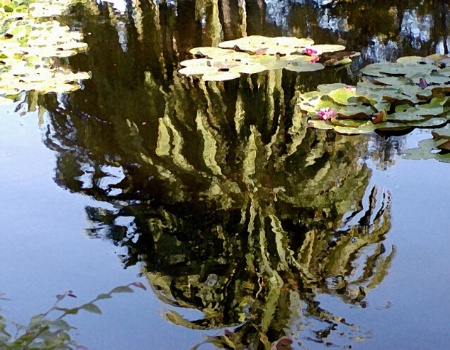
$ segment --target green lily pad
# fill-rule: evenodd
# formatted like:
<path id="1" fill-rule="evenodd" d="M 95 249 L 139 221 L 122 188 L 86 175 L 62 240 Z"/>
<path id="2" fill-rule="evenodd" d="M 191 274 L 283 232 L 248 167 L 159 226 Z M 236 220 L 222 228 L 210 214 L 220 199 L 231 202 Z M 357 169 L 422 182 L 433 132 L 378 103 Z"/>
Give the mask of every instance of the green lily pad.
<path id="1" fill-rule="evenodd" d="M 353 127 L 351 128 L 365 127 L 367 122 L 366 120 L 343 119 L 341 119 L 343 118 L 332 118 L 330 121 L 333 125 L 345 127 Z"/>
<path id="2" fill-rule="evenodd" d="M 209 58 L 215 58 L 223 56 L 223 55 L 235 52 L 236 51 L 228 49 L 224 49 L 217 47 L 196 47 L 189 50 L 190 53 L 196 56 L 205 56 Z"/>
<path id="3" fill-rule="evenodd" d="M 182 68 L 178 72 L 181 74 L 188 76 L 192 76 L 208 74 L 218 72 L 218 69 L 214 67 L 206 66 L 190 66 Z"/>
<path id="4" fill-rule="evenodd" d="M 336 126 L 334 129 L 337 133 L 349 135 L 364 134 L 370 133 L 376 130 L 377 127 L 371 121 L 367 121 L 356 127 L 348 127 Z"/>
<path id="5" fill-rule="evenodd" d="M 219 71 L 220 72 L 213 72 L 205 74 L 202 76 L 202 80 L 207 81 L 221 81 L 232 80 L 240 77 L 240 73 L 232 71 L 227 71 L 223 72 Z"/>
<path id="6" fill-rule="evenodd" d="M 261 64 L 257 63 L 244 63 L 246 64 L 241 64 L 229 70 L 231 71 L 246 74 L 253 74 L 262 72 L 268 69 L 267 67 Z"/>
<path id="7" fill-rule="evenodd" d="M 322 53 L 329 52 L 335 52 L 345 50 L 345 46 L 341 45 L 329 44 L 317 44 L 309 46 L 310 49 L 317 51 L 318 55 L 321 55 Z"/>
<path id="8" fill-rule="evenodd" d="M 311 72 L 324 69 L 324 65 L 323 65 L 319 63 L 308 63 L 300 64 L 294 63 L 290 63 L 283 67 L 287 70 L 295 72 Z"/>
<path id="9" fill-rule="evenodd" d="M 353 91 L 349 89 L 344 88 L 340 88 L 332 91 L 328 93 L 328 95 L 332 100 L 338 104 L 343 105 L 356 105 L 357 103 L 357 99 L 358 95 Z"/>
<path id="10" fill-rule="evenodd" d="M 310 119 L 312 120 L 308 120 L 308 125 L 311 127 L 322 130 L 330 130 L 334 129 L 334 126 L 325 121 L 316 119 Z"/>
<path id="11" fill-rule="evenodd" d="M 407 159 L 421 160 L 422 159 L 435 159 L 442 162 L 450 163 L 450 129 L 431 130 L 432 138 L 423 140 L 421 140 L 418 144 L 419 147 L 405 150 L 402 156 Z"/>

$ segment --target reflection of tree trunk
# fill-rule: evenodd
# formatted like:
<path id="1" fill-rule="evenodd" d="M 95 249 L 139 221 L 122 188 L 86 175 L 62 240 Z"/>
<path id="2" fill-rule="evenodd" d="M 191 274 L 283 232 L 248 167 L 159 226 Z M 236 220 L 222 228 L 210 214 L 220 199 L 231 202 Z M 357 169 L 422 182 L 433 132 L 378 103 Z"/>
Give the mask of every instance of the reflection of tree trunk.
<path id="1" fill-rule="evenodd" d="M 230 4 L 229 0 L 221 0 L 221 5 L 223 20 L 224 30 L 225 40 L 231 39 L 232 37 L 232 28 L 231 26 L 232 22 Z"/>
<path id="2" fill-rule="evenodd" d="M 441 30 L 442 36 L 443 46 L 444 50 L 443 54 L 447 54 L 449 53 L 447 40 L 448 31 L 447 26 L 447 15 L 448 9 L 446 5 L 446 0 L 442 0 L 437 2 L 438 6 L 435 16 L 441 19 L 441 25 L 439 26 Z"/>

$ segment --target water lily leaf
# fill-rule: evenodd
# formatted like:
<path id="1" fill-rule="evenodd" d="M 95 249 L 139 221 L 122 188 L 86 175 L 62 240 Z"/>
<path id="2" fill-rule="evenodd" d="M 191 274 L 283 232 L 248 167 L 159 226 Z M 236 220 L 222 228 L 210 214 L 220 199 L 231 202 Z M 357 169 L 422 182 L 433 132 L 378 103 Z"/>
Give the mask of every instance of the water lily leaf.
<path id="1" fill-rule="evenodd" d="M 450 129 L 445 129 L 441 130 L 433 130 L 431 133 L 434 139 L 437 140 L 443 139 L 450 140 Z"/>
<path id="2" fill-rule="evenodd" d="M 273 40 L 274 44 L 279 45 L 285 46 L 289 46 L 295 48 L 304 48 L 308 46 L 310 46 L 314 44 L 314 40 L 307 38 L 286 37 L 274 37 Z"/>
<path id="3" fill-rule="evenodd" d="M 325 121 L 316 119 L 312 119 L 307 121 L 309 126 L 317 129 L 326 130 L 330 130 L 334 129 L 334 126 Z"/>
<path id="4" fill-rule="evenodd" d="M 418 103 L 419 103 L 419 99 L 415 97 L 411 96 L 407 96 L 403 94 L 399 93 L 388 94 L 383 95 L 383 99 L 386 101 L 390 102 L 391 104 L 398 105 L 408 104 L 412 106 L 413 106 Z"/>
<path id="5" fill-rule="evenodd" d="M 357 103 L 357 99 L 358 95 L 353 91 L 349 89 L 344 88 L 340 88 L 332 91 L 328 93 L 328 96 L 338 104 L 343 105 L 356 105 Z"/>
<path id="6" fill-rule="evenodd" d="M 406 150 L 403 151 L 403 157 L 407 159 L 414 160 L 430 159 L 435 158 L 435 154 L 430 153 L 434 149 L 435 145 L 434 141 L 431 139 L 426 139 L 428 140 L 423 140 L 419 142 L 419 147 Z"/>
<path id="7" fill-rule="evenodd" d="M 392 113 L 394 114 L 389 114 L 387 117 L 388 120 L 394 122 L 415 122 L 422 121 L 428 119 L 422 115 L 415 113 L 418 110 L 414 107 L 411 107 L 411 109 L 407 111 Z"/>
<path id="8" fill-rule="evenodd" d="M 443 75 L 437 74 L 430 74 L 418 73 L 411 76 L 410 77 L 414 84 L 420 84 L 422 78 L 426 83 L 428 85 L 435 85 L 446 84 L 450 83 L 450 76 Z"/>
<path id="9" fill-rule="evenodd" d="M 202 80 L 207 81 L 223 81 L 235 79 L 240 77 L 240 73 L 233 71 L 228 71 L 222 72 L 218 71 L 220 72 L 212 72 L 205 74 L 202 76 Z"/>
<path id="10" fill-rule="evenodd" d="M 436 160 L 441 161 L 439 162 L 450 163 L 450 153 L 445 153 L 443 154 L 439 153 L 435 155 Z"/>
<path id="11" fill-rule="evenodd" d="M 246 52 L 241 52 L 231 51 L 233 52 L 223 54 L 222 56 L 214 58 L 217 60 L 233 61 L 240 62 L 248 60 L 252 58 L 252 57 L 253 56 Z"/>
<path id="12" fill-rule="evenodd" d="M 230 71 L 247 74 L 251 74 L 258 73 L 262 72 L 268 69 L 267 67 L 261 64 L 257 63 L 248 63 L 246 64 L 241 64 L 237 66 L 232 68 Z"/>
<path id="13" fill-rule="evenodd" d="M 448 94 L 450 94 L 450 85 L 443 85 L 436 87 L 432 87 L 432 94 L 433 96 L 440 97 L 444 96 Z"/>
<path id="14" fill-rule="evenodd" d="M 401 85 L 412 83 L 412 81 L 408 79 L 405 79 L 402 75 L 401 77 L 395 76 L 390 76 L 388 77 L 378 77 L 374 79 L 374 82 L 379 84 L 388 85 L 398 86 Z"/>
<path id="15" fill-rule="evenodd" d="M 178 71 L 179 73 L 187 76 L 200 75 L 214 73 L 218 71 L 218 69 L 214 67 L 209 66 L 205 66 L 199 65 L 201 66 L 190 66 L 183 68 Z"/>
<path id="16" fill-rule="evenodd" d="M 417 64 L 426 63 L 424 58 L 420 56 L 406 56 L 398 58 L 396 62 L 408 65 L 409 64 Z"/>
<path id="17" fill-rule="evenodd" d="M 443 117 L 435 117 L 423 121 L 412 123 L 410 123 L 414 126 L 422 128 L 436 127 L 440 126 L 444 126 L 448 122 L 447 118 Z"/>
<path id="18" fill-rule="evenodd" d="M 335 59 L 329 59 L 324 61 L 320 61 L 322 62 L 324 66 L 329 67 L 337 66 L 340 65 L 344 65 L 352 63 L 352 59 L 350 57 L 346 57 L 344 58 L 339 60 Z"/>
<path id="19" fill-rule="evenodd" d="M 252 36 L 243 37 L 238 39 L 222 42 L 217 45 L 221 48 L 230 48 L 237 49 L 237 51 L 247 51 L 254 52 L 260 49 L 270 47 L 268 46 L 272 45 L 273 39 L 268 37 L 257 35 L 250 35 Z"/>
<path id="20" fill-rule="evenodd" d="M 342 108 L 338 109 L 337 114 L 340 118 L 349 119 L 363 119 L 368 120 L 374 112 L 374 111 L 371 106 L 359 105 L 357 106 L 346 106 Z"/>
<path id="21" fill-rule="evenodd" d="M 200 58 L 196 59 L 190 59 L 181 61 L 180 64 L 183 67 L 188 67 L 207 66 L 211 66 L 211 59 L 207 58 Z"/>
<path id="22" fill-rule="evenodd" d="M 337 126 L 333 129 L 337 132 L 341 134 L 351 135 L 354 134 L 363 134 L 370 133 L 376 130 L 376 126 L 370 121 L 366 121 L 357 127 L 345 127 Z"/>
<path id="23" fill-rule="evenodd" d="M 189 50 L 189 51 L 192 55 L 197 56 L 203 57 L 214 58 L 220 57 L 226 54 L 229 54 L 235 52 L 234 50 L 219 48 L 221 47 L 196 47 Z"/>
<path id="24" fill-rule="evenodd" d="M 265 59 L 253 58 L 254 63 L 258 63 L 267 67 L 267 69 L 271 70 L 282 69 L 286 67 L 287 67 L 288 63 L 285 59 L 276 57 L 277 56 L 266 56 L 266 58 Z"/>
<path id="25" fill-rule="evenodd" d="M 363 126 L 366 124 L 366 120 L 345 119 L 340 118 L 332 118 L 330 121 L 333 125 L 347 127 L 353 127 L 355 128 Z"/>
<path id="26" fill-rule="evenodd" d="M 444 67 L 450 64 L 450 58 L 448 55 L 436 54 L 431 54 L 433 55 L 426 56 L 425 59 L 437 65 L 437 66 L 441 66 L 442 65 Z"/>
<path id="27" fill-rule="evenodd" d="M 317 86 L 317 91 L 318 91 L 323 94 L 326 94 L 334 90 L 343 88 L 347 86 L 346 84 L 340 83 L 334 83 L 330 84 L 321 84 Z"/>
<path id="28" fill-rule="evenodd" d="M 326 52 L 333 52 L 345 50 L 345 46 L 341 45 L 329 44 L 317 44 L 309 46 L 310 49 L 317 51 L 317 52 L 319 55 Z"/>
<path id="29" fill-rule="evenodd" d="M 290 63 L 284 67 L 289 71 L 298 72 L 311 72 L 324 69 L 325 68 L 323 64 L 317 63 L 308 63 L 300 64 L 294 63 Z"/>
<path id="30" fill-rule="evenodd" d="M 437 72 L 441 75 L 443 75 L 450 76 L 450 67 L 446 67 L 441 69 Z"/>
<path id="31" fill-rule="evenodd" d="M 434 130 L 431 132 L 434 138 L 422 140 L 418 144 L 419 147 L 405 150 L 403 154 L 404 158 L 417 160 L 422 159 L 435 159 L 441 162 L 450 163 L 450 152 L 448 152 L 450 148 L 450 132 L 449 128 L 444 130 Z M 442 139 L 437 135 L 441 135 L 446 138 Z"/>

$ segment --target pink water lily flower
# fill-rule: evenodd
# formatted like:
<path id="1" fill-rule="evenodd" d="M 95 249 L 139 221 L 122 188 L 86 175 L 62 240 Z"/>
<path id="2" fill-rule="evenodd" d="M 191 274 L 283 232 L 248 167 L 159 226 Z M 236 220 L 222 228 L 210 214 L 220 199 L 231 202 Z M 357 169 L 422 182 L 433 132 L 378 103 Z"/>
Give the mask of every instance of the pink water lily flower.
<path id="1" fill-rule="evenodd" d="M 336 112 L 332 109 L 329 107 L 325 107 L 327 108 L 321 108 L 317 113 L 317 117 L 322 120 L 326 120 L 325 121 L 330 119 L 336 117 Z"/>
<path id="2" fill-rule="evenodd" d="M 314 49 L 310 48 L 305 48 L 305 54 L 311 56 L 318 55 L 318 51 Z"/>

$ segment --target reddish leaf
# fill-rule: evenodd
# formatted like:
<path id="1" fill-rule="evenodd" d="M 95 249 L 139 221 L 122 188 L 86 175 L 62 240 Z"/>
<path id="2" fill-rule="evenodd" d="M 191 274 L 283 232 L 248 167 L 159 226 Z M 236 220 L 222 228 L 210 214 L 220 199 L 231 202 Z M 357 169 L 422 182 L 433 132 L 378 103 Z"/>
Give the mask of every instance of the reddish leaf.
<path id="1" fill-rule="evenodd" d="M 294 349 L 292 347 L 293 340 L 287 337 L 281 337 L 283 338 L 279 339 L 276 345 L 276 350 L 290 350 Z"/>
<path id="2" fill-rule="evenodd" d="M 147 290 L 146 286 L 143 283 L 139 282 L 132 282 L 134 283 L 129 284 L 134 286 L 140 288 L 144 290 Z"/>

